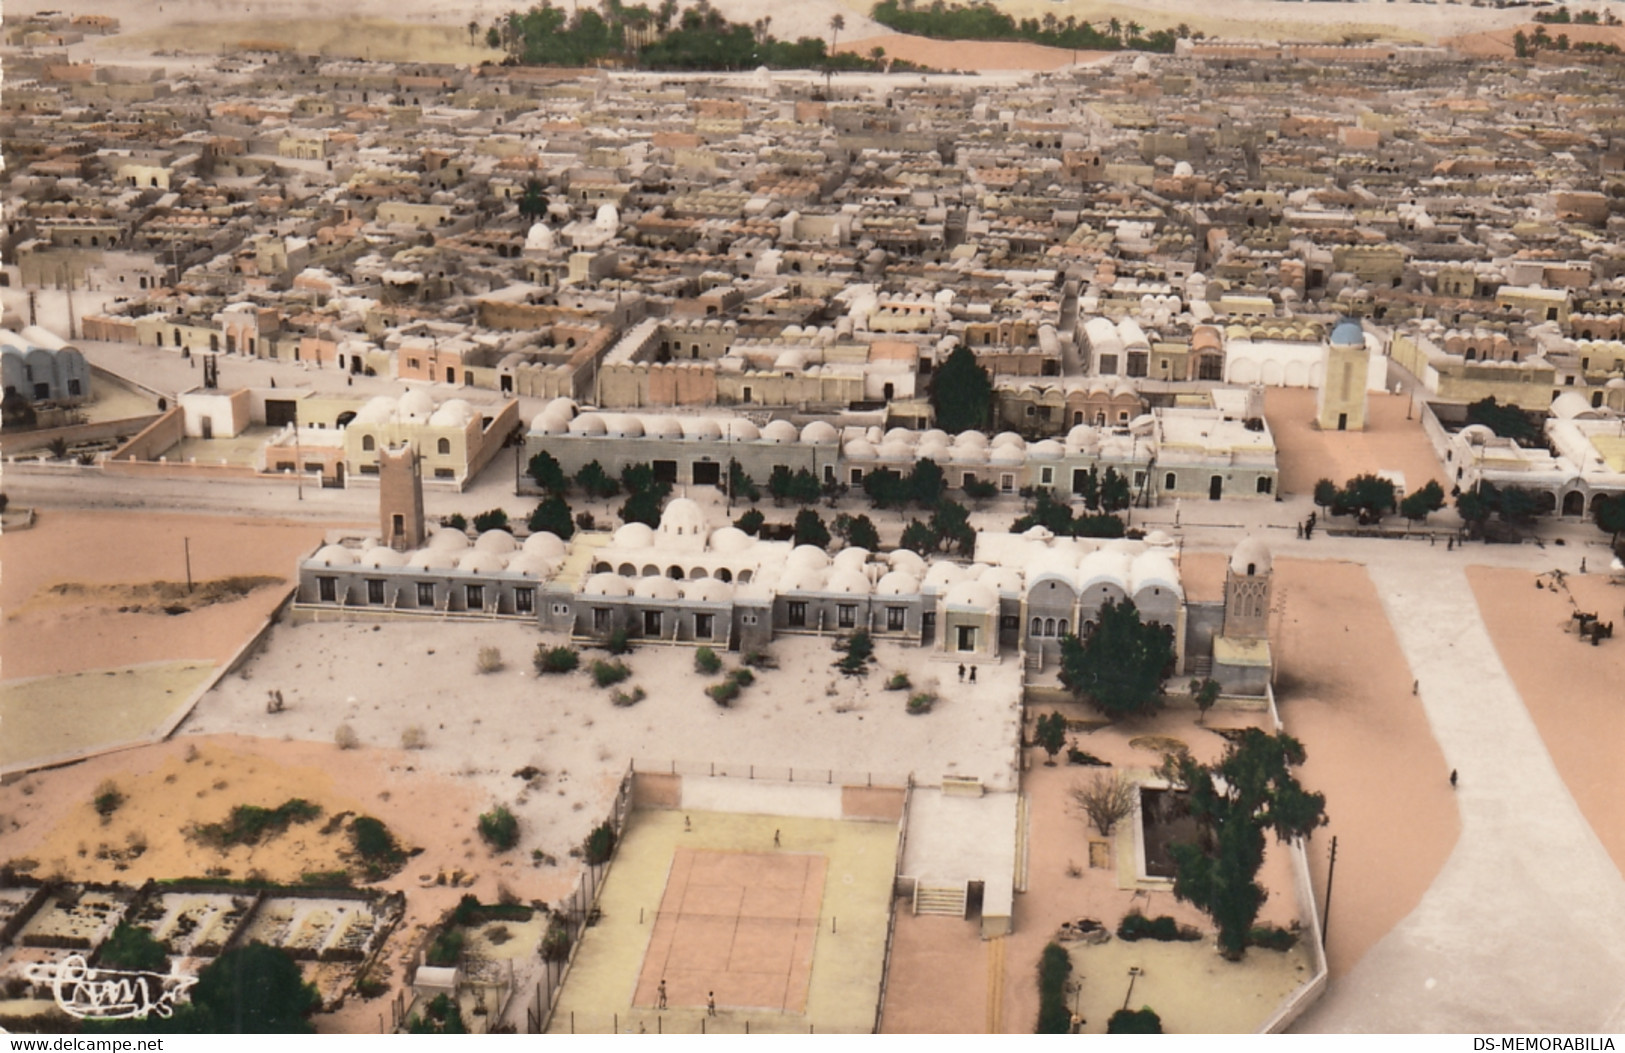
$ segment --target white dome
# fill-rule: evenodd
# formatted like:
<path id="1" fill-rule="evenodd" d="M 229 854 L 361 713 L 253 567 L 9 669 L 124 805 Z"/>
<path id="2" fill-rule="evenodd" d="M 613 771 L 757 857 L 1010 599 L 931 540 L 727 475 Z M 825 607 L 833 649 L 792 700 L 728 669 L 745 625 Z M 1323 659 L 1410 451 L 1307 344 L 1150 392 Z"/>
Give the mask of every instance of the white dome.
<path id="1" fill-rule="evenodd" d="M 474 417 L 473 410 L 467 402 L 461 399 L 452 399 L 445 402 L 431 414 L 428 423 L 432 427 L 464 428 Z"/>
<path id="2" fill-rule="evenodd" d="M 630 548 L 647 548 L 653 546 L 655 539 L 654 530 L 644 523 L 638 522 L 626 523 L 616 530 L 612 537 L 612 544 L 617 547 Z"/>
<path id="3" fill-rule="evenodd" d="M 987 463 L 989 459 L 989 452 L 986 448 L 972 445 L 955 446 L 950 453 L 950 462 L 956 464 L 974 464 Z"/>
<path id="4" fill-rule="evenodd" d="M 492 529 L 481 533 L 474 543 L 474 548 L 481 551 L 499 554 L 508 554 L 514 552 L 518 545 L 512 534 L 506 530 Z"/>
<path id="5" fill-rule="evenodd" d="M 1131 580 L 1135 594 L 1148 587 L 1156 587 L 1166 589 L 1178 595 L 1182 593 L 1177 571 L 1168 555 L 1159 551 L 1145 551 L 1135 558 L 1131 566 Z"/>
<path id="6" fill-rule="evenodd" d="M 526 238 L 525 249 L 535 251 L 546 251 L 554 248 L 555 241 L 553 231 L 542 222 L 537 222 L 531 226 Z"/>
<path id="7" fill-rule="evenodd" d="M 912 446 L 917 440 L 916 434 L 909 429 L 901 427 L 894 427 L 884 432 L 883 441 L 890 443 L 894 442 Z"/>
<path id="8" fill-rule="evenodd" d="M 357 413 L 352 424 L 379 424 L 389 422 L 396 413 L 396 400 L 386 396 L 375 396 L 367 401 Z"/>
<path id="9" fill-rule="evenodd" d="M 1077 574 L 1080 590 L 1099 584 L 1111 585 L 1127 594 L 1129 586 L 1130 561 L 1124 553 L 1102 549 L 1088 554 L 1078 563 Z"/>
<path id="10" fill-rule="evenodd" d="M 509 573 L 522 574 L 544 580 L 549 580 L 557 573 L 558 562 L 541 555 L 522 552 L 510 559 L 505 569 Z"/>
<path id="11" fill-rule="evenodd" d="M 860 547 L 848 547 L 835 554 L 832 560 L 832 565 L 838 568 L 861 570 L 867 562 L 870 554 L 867 549 Z"/>
<path id="12" fill-rule="evenodd" d="M 597 573 L 588 578 L 583 588 L 584 594 L 611 597 L 624 597 L 630 594 L 631 586 L 626 580 L 614 574 L 608 573 Z"/>
<path id="13" fill-rule="evenodd" d="M 411 569 L 425 571 L 450 570 L 456 565 L 457 557 L 454 552 L 443 549 L 426 548 L 417 550 L 409 556 L 405 566 Z"/>
<path id="14" fill-rule="evenodd" d="M 722 438 L 722 430 L 714 419 L 707 417 L 690 417 L 679 420 L 684 438 L 694 440 L 714 440 Z"/>
<path id="15" fill-rule="evenodd" d="M 684 430 L 682 424 L 677 418 L 670 416 L 655 416 L 646 418 L 642 422 L 644 435 L 651 438 L 666 439 L 679 439 L 684 437 Z"/>
<path id="16" fill-rule="evenodd" d="M 1018 594 L 1023 590 L 1024 582 L 1022 574 L 1014 568 L 1008 567 L 994 567 L 979 577 L 978 581 L 996 590 L 1001 594 Z"/>
<path id="17" fill-rule="evenodd" d="M 887 562 L 893 570 L 905 573 L 917 579 L 923 577 L 926 571 L 927 564 L 924 558 L 912 550 L 898 548 L 887 555 Z"/>
<path id="18" fill-rule="evenodd" d="M 633 584 L 632 593 L 634 597 L 646 599 L 673 600 L 680 598 L 679 584 L 675 580 L 662 576 L 652 575 L 639 578 Z"/>
<path id="19" fill-rule="evenodd" d="M 979 448 L 986 448 L 988 444 L 987 436 L 978 431 L 968 430 L 958 434 L 953 441 L 953 445 L 957 448 L 970 447 Z"/>
<path id="20" fill-rule="evenodd" d="M 561 396 L 553 399 L 544 407 L 543 412 L 561 416 L 567 421 L 574 418 L 580 411 L 576 401 L 568 397 Z"/>
<path id="21" fill-rule="evenodd" d="M 875 460 L 879 454 L 875 447 L 865 439 L 860 438 L 847 442 L 843 450 L 844 457 L 851 460 Z"/>
<path id="22" fill-rule="evenodd" d="M 953 607 L 965 607 L 983 611 L 995 609 L 998 603 L 998 596 L 993 588 L 979 581 L 961 581 L 950 587 L 944 598 L 946 604 Z"/>
<path id="23" fill-rule="evenodd" d="M 566 434 L 569 430 L 569 420 L 550 411 L 545 411 L 533 418 L 530 428 L 530 434 L 547 435 L 559 435 Z"/>
<path id="24" fill-rule="evenodd" d="M 312 560 L 329 567 L 337 567 L 354 565 L 357 561 L 357 554 L 351 550 L 336 544 L 330 544 L 319 549 Z"/>
<path id="25" fill-rule="evenodd" d="M 538 556 L 553 560 L 561 560 L 567 553 L 567 544 L 551 532 L 542 531 L 532 534 L 523 541 L 522 550 L 528 556 Z"/>
<path id="26" fill-rule="evenodd" d="M 733 597 L 733 585 L 714 578 L 706 578 L 682 582 L 679 589 L 681 597 L 686 600 L 706 602 L 727 602 Z"/>
<path id="27" fill-rule="evenodd" d="M 880 460 L 893 461 L 912 461 L 916 459 L 916 453 L 913 447 L 905 443 L 892 439 L 888 439 L 879 446 L 877 453 Z"/>
<path id="28" fill-rule="evenodd" d="M 830 561 L 828 556 L 822 549 L 812 545 L 799 545 L 794 548 L 787 559 L 786 565 L 790 567 L 806 567 L 821 569 L 829 566 Z"/>
<path id="29" fill-rule="evenodd" d="M 780 419 L 769 422 L 761 431 L 761 437 L 765 440 L 780 444 L 793 444 L 798 440 L 799 434 L 796 428 L 788 421 Z"/>
<path id="30" fill-rule="evenodd" d="M 823 592 L 827 571 L 821 568 L 806 566 L 788 566 L 778 582 L 778 589 L 782 592 L 800 591 L 811 592 Z"/>
<path id="31" fill-rule="evenodd" d="M 916 577 L 902 570 L 894 570 L 881 577 L 875 588 L 875 594 L 882 595 L 909 596 L 919 593 L 920 583 Z"/>
<path id="32" fill-rule="evenodd" d="M 407 554 L 382 546 L 375 546 L 364 551 L 361 556 L 360 565 L 373 568 L 396 567 L 403 566 L 407 561 Z"/>
<path id="33" fill-rule="evenodd" d="M 1027 448 L 1027 455 L 1034 460 L 1054 460 L 1062 458 L 1065 454 L 1065 447 L 1054 439 L 1045 439 L 1033 444 Z"/>
<path id="34" fill-rule="evenodd" d="M 808 445 L 831 445 L 838 441 L 839 435 L 835 428 L 826 421 L 814 421 L 805 426 L 801 433 L 801 443 Z"/>
<path id="35" fill-rule="evenodd" d="M 492 552 L 475 549 L 467 550 L 457 561 L 458 570 L 479 574 L 500 573 L 505 567 L 504 557 Z"/>
<path id="36" fill-rule="evenodd" d="M 606 414 L 603 419 L 606 434 L 610 437 L 633 438 L 641 438 L 645 434 L 643 422 L 640 418 L 629 414 Z"/>
<path id="37" fill-rule="evenodd" d="M 1025 459 L 1025 452 L 1022 448 L 1006 445 L 993 448 L 990 453 L 989 460 L 991 464 L 1007 466 L 1021 465 Z"/>
<path id="38" fill-rule="evenodd" d="M 927 440 L 923 439 L 915 451 L 916 457 L 921 460 L 928 459 L 940 464 L 950 461 L 952 454 L 952 449 L 946 440 Z"/>
<path id="39" fill-rule="evenodd" d="M 947 443 L 951 442 L 951 438 L 946 431 L 939 428 L 930 428 L 920 434 L 919 442 L 922 444 L 929 442 L 938 442 Z"/>
<path id="40" fill-rule="evenodd" d="M 1252 566 L 1254 573 L 1269 574 L 1272 568 L 1272 558 L 1269 548 L 1258 538 L 1249 537 L 1243 539 L 1236 547 L 1230 561 L 1231 573 L 1245 577 L 1249 572 L 1248 567 Z"/>
<path id="41" fill-rule="evenodd" d="M 606 202 L 597 209 L 594 224 L 599 230 L 609 233 L 615 233 L 618 229 L 620 221 L 618 211 L 614 205 Z"/>
<path id="42" fill-rule="evenodd" d="M 735 554 L 747 550 L 755 544 L 755 539 L 738 528 L 730 525 L 719 528 L 710 534 L 708 543 L 711 550 L 720 554 Z"/>
<path id="43" fill-rule="evenodd" d="M 1025 441 L 1018 433 L 1006 431 L 996 435 L 990 445 L 995 448 L 1003 446 L 1012 446 L 1019 450 L 1026 447 Z"/>
<path id="44" fill-rule="evenodd" d="M 761 438 L 761 432 L 754 423 L 744 419 L 734 418 L 727 421 L 723 430 L 728 438 L 733 441 L 755 441 Z"/>
<path id="45" fill-rule="evenodd" d="M 806 369 L 808 360 L 805 352 L 796 348 L 786 350 L 777 356 L 773 367 L 775 371 L 794 372 L 801 372 Z"/>
<path id="46" fill-rule="evenodd" d="M 824 591 L 853 595 L 868 595 L 872 586 L 867 577 L 856 569 L 836 569 L 829 579 Z"/>
<path id="47" fill-rule="evenodd" d="M 960 582 L 965 579 L 965 571 L 960 565 L 944 560 L 932 561 L 927 570 L 922 581 L 922 585 L 928 587 L 935 587 L 940 590 Z"/>
<path id="48" fill-rule="evenodd" d="M 420 389 L 415 389 L 404 394 L 400 399 L 397 405 L 398 414 L 403 418 L 424 419 L 431 417 L 434 412 L 433 400 L 428 393 Z"/>
<path id="49" fill-rule="evenodd" d="M 1087 425 L 1077 425 L 1068 432 L 1065 443 L 1068 448 L 1076 450 L 1090 448 L 1098 444 L 1098 432 L 1094 427 Z"/>
<path id="50" fill-rule="evenodd" d="M 456 552 L 469 547 L 470 543 L 466 535 L 463 531 L 452 528 L 442 528 L 431 534 L 427 542 L 427 547 L 440 551 Z"/>
<path id="51" fill-rule="evenodd" d="M 659 529 L 661 534 L 703 538 L 708 532 L 705 515 L 698 503 L 688 498 L 677 498 L 670 501 L 662 513 Z"/>
<path id="52" fill-rule="evenodd" d="M 574 435 L 593 436 L 604 436 L 606 432 L 606 427 L 603 415 L 597 413 L 589 412 L 575 417 L 569 424 L 569 433 Z"/>

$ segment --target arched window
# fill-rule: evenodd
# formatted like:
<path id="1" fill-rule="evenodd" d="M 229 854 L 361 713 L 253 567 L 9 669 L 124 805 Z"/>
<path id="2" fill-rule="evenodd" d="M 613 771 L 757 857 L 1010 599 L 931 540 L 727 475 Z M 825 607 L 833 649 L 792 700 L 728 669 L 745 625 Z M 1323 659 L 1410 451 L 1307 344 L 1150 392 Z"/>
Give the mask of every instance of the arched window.
<path id="1" fill-rule="evenodd" d="M 1055 621 L 1053 618 L 1045 619 L 1045 636 L 1051 636 L 1055 635 Z"/>
<path id="2" fill-rule="evenodd" d="M 449 455 L 451 452 L 451 445 L 448 438 L 440 438 L 437 443 L 437 453 L 441 455 Z"/>
<path id="3" fill-rule="evenodd" d="M 362 450 L 369 452 L 374 451 L 376 447 L 374 435 L 369 434 L 362 437 Z"/>
<path id="4" fill-rule="evenodd" d="M 1042 635 L 1042 618 L 1033 617 L 1031 625 L 1031 635 L 1036 637 Z"/>
<path id="5" fill-rule="evenodd" d="M 1058 634 L 1064 636 L 1068 634 L 1069 628 L 1069 620 L 1064 618 L 1059 620 L 1058 625 Z"/>
<path id="6" fill-rule="evenodd" d="M 1165 474 L 1164 485 L 1164 490 L 1172 490 L 1176 488 L 1176 476 L 1174 472 L 1170 472 Z"/>

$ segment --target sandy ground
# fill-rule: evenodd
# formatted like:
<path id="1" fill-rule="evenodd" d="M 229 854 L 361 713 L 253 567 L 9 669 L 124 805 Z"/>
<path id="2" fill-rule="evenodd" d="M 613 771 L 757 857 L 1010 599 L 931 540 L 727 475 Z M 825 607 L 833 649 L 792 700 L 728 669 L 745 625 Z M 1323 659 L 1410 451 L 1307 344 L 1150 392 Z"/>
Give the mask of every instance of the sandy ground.
<path id="1" fill-rule="evenodd" d="M 1466 572 L 1499 656 L 1513 680 L 1566 786 L 1617 868 L 1625 875 L 1625 768 L 1618 763 L 1625 738 L 1625 711 L 1620 688 L 1625 682 L 1625 645 L 1617 637 L 1594 647 L 1579 640 L 1570 617 L 1576 603 L 1580 610 L 1599 613 L 1603 621 L 1625 622 L 1618 612 L 1625 594 L 1600 575 L 1567 577 L 1573 603 L 1564 592 L 1534 588 L 1535 574 L 1521 570 L 1473 566 Z"/>
<path id="2" fill-rule="evenodd" d="M 1587 42 L 1610 43 L 1625 47 L 1625 27 L 1585 25 L 1545 25 L 1529 22 L 1451 38 L 1446 43 L 1458 50 L 1475 57 L 1513 58 L 1516 54 L 1514 36 L 1520 29 L 1528 36 L 1532 36 L 1537 28 L 1544 28 L 1554 42 L 1559 35 L 1567 35 L 1572 45 Z"/>
<path id="3" fill-rule="evenodd" d="M 941 915 L 914 915 L 906 903 L 898 903 L 881 1034 L 928 1034 L 983 1033 L 988 1030 L 987 1016 L 989 951 L 995 944 L 980 940 L 980 922 Z"/>
<path id="4" fill-rule="evenodd" d="M 313 549 L 324 537 L 320 528 L 271 520 L 104 512 L 55 512 L 47 507 L 31 530 L 6 533 L 0 540 L 0 603 L 6 614 L 0 645 L 0 671 L 6 679 L 69 673 L 169 659 L 227 659 L 252 635 L 281 598 L 280 587 L 257 587 L 244 598 L 179 615 L 119 612 L 118 608 L 138 601 L 123 593 L 52 595 L 46 590 L 57 584 L 120 585 L 185 581 L 187 544 L 194 583 L 242 575 L 267 575 L 280 581 L 288 579 L 297 558 Z"/>
<path id="5" fill-rule="evenodd" d="M 1421 488 L 1429 478 L 1438 480 L 1448 493 L 1450 486 L 1415 413 L 1407 422 L 1408 396 L 1370 394 L 1366 430 L 1358 432 L 1323 432 L 1313 426 L 1317 394 L 1313 389 L 1270 388 L 1266 390 L 1265 415 L 1277 447 L 1281 491 L 1286 494 L 1310 494 L 1319 478 L 1330 478 L 1339 485 L 1356 475 L 1394 469 L 1403 473 L 1407 492 Z"/>
<path id="6" fill-rule="evenodd" d="M 972 47 L 961 41 L 943 41 L 907 34 L 887 34 L 854 41 L 841 39 L 837 50 L 868 56 L 875 47 L 881 47 L 888 58 L 904 60 L 942 72 L 961 71 L 971 72 L 1015 70 L 1051 71 L 1079 63 L 1086 63 L 1110 56 L 1109 52 L 1067 50 L 1023 42 L 975 42 Z"/>
<path id="7" fill-rule="evenodd" d="M 6 682 L 0 690 L 0 771 L 28 761 L 65 757 L 142 738 L 155 732 L 205 683 L 215 668 L 214 662 L 181 662 L 160 663 Z"/>

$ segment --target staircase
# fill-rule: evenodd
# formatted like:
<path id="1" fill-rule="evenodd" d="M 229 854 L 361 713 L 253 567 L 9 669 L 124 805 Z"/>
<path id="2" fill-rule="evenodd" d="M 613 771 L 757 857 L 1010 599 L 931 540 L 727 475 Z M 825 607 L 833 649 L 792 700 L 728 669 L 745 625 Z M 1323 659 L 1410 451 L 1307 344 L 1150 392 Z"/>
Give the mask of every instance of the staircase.
<path id="1" fill-rule="evenodd" d="M 967 905 L 967 887 L 964 883 L 954 884 L 930 884 L 922 880 L 916 880 L 914 888 L 913 914 L 927 914 L 965 917 Z"/>
<path id="2" fill-rule="evenodd" d="M 1191 665 L 1191 676 L 1200 679 L 1205 679 L 1211 677 L 1213 661 L 1211 655 L 1204 655 L 1194 659 Z"/>

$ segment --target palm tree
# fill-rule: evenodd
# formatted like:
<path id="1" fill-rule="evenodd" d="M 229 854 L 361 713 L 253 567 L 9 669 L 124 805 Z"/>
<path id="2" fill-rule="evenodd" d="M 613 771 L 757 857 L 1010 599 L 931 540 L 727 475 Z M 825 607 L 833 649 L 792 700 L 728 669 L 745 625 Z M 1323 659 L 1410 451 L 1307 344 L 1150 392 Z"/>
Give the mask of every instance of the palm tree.
<path id="1" fill-rule="evenodd" d="M 1126 25 L 1127 36 L 1129 40 L 1138 39 L 1144 27 L 1139 24 L 1131 21 Z"/>
<path id="2" fill-rule="evenodd" d="M 479 23 L 475 20 L 469 20 L 467 27 L 469 33 L 471 46 L 476 45 L 479 28 Z"/>
<path id="3" fill-rule="evenodd" d="M 1122 24 L 1115 16 L 1108 21 L 1108 27 L 1110 35 L 1120 41 L 1122 38 Z"/>
<path id="4" fill-rule="evenodd" d="M 845 22 L 844 15 L 840 13 L 836 13 L 830 19 L 829 23 L 832 33 L 830 50 L 832 55 L 836 52 L 836 42 L 838 38 L 838 33 L 845 28 Z"/>

